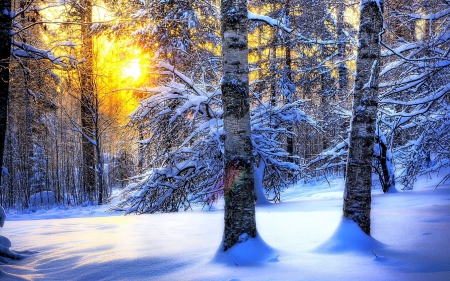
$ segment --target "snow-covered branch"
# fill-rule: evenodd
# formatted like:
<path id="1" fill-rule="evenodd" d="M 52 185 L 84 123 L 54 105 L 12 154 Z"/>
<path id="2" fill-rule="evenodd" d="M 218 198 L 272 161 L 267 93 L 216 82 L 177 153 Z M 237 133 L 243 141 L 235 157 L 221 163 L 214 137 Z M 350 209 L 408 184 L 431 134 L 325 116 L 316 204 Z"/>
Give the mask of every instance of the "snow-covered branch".
<path id="1" fill-rule="evenodd" d="M 283 30 L 289 33 L 293 33 L 293 29 L 289 28 L 278 20 L 276 20 L 268 16 L 265 16 L 253 13 L 253 12 L 248 11 L 248 19 L 250 20 L 266 22 L 268 24 L 273 27 L 278 27 Z"/>
<path id="2" fill-rule="evenodd" d="M 75 60 L 75 59 L 72 55 L 57 56 L 52 52 L 47 50 L 43 50 L 35 47 L 29 44 L 22 42 L 17 42 L 16 40 L 12 40 L 12 53 L 13 57 L 22 58 L 45 59 L 50 61 L 55 64 L 60 66 L 67 70 L 68 66 L 65 60 L 69 60 L 69 65 L 73 65 Z"/>

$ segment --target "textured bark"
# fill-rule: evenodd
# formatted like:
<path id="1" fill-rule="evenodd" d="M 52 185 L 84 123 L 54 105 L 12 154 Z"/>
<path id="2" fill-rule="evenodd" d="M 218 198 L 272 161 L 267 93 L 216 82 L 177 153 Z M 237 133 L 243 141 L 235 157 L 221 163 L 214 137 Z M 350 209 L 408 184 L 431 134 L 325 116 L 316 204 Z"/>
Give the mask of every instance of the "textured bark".
<path id="1" fill-rule="evenodd" d="M 92 20 L 92 2 L 89 0 L 83 0 L 81 4 L 84 8 L 81 13 L 82 25 L 81 24 L 82 47 L 82 54 L 86 61 L 83 63 L 80 74 L 81 92 L 81 120 L 82 130 L 85 135 L 93 139 L 94 121 L 93 114 L 95 89 L 94 88 L 93 59 L 93 44 L 92 37 L 90 33 L 90 23 Z M 95 181 L 95 147 L 90 141 L 83 137 L 82 138 L 83 170 L 83 187 L 90 201 L 94 201 Z"/>
<path id="2" fill-rule="evenodd" d="M 379 40 L 382 29 L 382 7 L 377 6 L 377 3 L 383 4 L 383 2 L 378 0 L 362 0 L 361 4 L 360 25 L 358 37 L 358 48 L 357 65 L 354 95 L 353 110 L 349 140 L 349 148 L 347 164 L 343 211 L 344 216 L 358 223 L 358 224 L 365 233 L 370 234 L 371 184 L 372 186 L 372 162 L 375 133 L 375 125 L 378 101 L 378 80 L 379 72 L 380 44 Z"/>
<path id="3" fill-rule="evenodd" d="M 2 0 L 0 3 L 0 185 L 2 173 L 1 170 L 3 166 L 3 159 L 5 140 L 7 124 L 9 89 L 10 63 L 11 41 L 10 31 L 12 27 L 12 20 L 10 16 L 7 12 L 11 11 L 11 0 Z"/>
<path id="4" fill-rule="evenodd" d="M 224 144 L 225 151 L 224 156 L 225 175 L 224 182 L 225 212 L 224 218 L 225 222 L 224 233 L 222 242 L 224 251 L 236 244 L 256 235 L 255 204 L 254 174 L 253 173 L 254 159 L 252 151 L 249 103 L 249 80 L 248 59 L 247 0 L 221 0 L 221 27 L 223 62 L 222 94 L 224 111 L 224 126 L 226 133 Z"/>

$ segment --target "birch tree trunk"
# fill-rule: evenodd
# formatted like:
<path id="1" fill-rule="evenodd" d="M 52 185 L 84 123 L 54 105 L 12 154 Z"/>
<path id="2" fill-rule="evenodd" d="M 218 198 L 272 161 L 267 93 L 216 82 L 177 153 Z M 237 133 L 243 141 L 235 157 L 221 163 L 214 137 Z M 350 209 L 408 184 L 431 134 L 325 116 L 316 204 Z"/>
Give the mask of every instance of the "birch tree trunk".
<path id="1" fill-rule="evenodd" d="M 372 184 L 372 165 L 373 151 L 378 100 L 378 85 L 380 50 L 380 38 L 383 25 L 383 0 L 361 0 L 361 5 L 360 24 L 358 38 L 358 52 L 353 107 L 346 174 L 343 211 L 344 216 L 356 222 L 364 232 L 370 235 L 371 186 Z"/>
<path id="2" fill-rule="evenodd" d="M 3 159 L 7 122 L 7 114 L 9 91 L 10 62 L 11 42 L 10 32 L 12 27 L 12 19 L 9 13 L 11 10 L 11 0 L 2 0 L 0 3 L 0 186 L 1 184 L 1 180 L 3 163 Z"/>
<path id="3" fill-rule="evenodd" d="M 248 59 L 247 0 L 221 0 L 221 27 L 223 62 L 223 75 L 221 87 L 224 111 L 223 119 L 226 136 L 224 142 L 224 160 L 225 174 L 224 183 L 225 213 L 224 218 L 225 222 L 223 239 L 222 243 L 225 251 L 237 243 L 242 242 L 257 235 L 255 216 L 255 202 L 254 175 L 253 171 L 254 159 L 252 151 L 250 117 L 249 107 L 250 103 L 249 94 L 249 80 Z"/>

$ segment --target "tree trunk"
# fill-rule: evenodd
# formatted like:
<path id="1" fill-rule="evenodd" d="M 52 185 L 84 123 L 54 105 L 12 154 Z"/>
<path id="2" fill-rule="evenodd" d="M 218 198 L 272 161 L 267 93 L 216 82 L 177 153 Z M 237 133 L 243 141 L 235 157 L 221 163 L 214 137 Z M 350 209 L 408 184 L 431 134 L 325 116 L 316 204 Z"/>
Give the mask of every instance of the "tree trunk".
<path id="1" fill-rule="evenodd" d="M 285 68 L 288 86 L 289 88 L 291 83 L 294 84 L 292 74 L 292 67 L 291 44 L 290 37 L 286 35 L 284 45 L 285 43 Z M 289 134 L 286 139 L 286 152 L 292 157 L 294 153 L 294 138 Z M 291 8 L 289 0 L 287 0 L 285 6 L 285 15 L 286 19 L 285 26 L 290 28 L 290 8 Z M 288 103 L 294 102 L 295 98 L 295 92 L 290 92 L 288 97 L 284 97 Z M 286 129 L 291 132 L 294 129 L 290 126 Z M 288 158 L 288 162 L 293 162 L 295 158 Z"/>
<path id="2" fill-rule="evenodd" d="M 0 185 L 1 185 L 3 161 L 4 148 L 7 124 L 9 89 L 10 63 L 11 41 L 10 33 L 12 26 L 12 19 L 9 14 L 11 10 L 11 0 L 2 0 L 0 3 L 0 69 Z"/>
<path id="3" fill-rule="evenodd" d="M 338 50 L 338 61 L 339 59 L 338 69 L 339 95 L 339 101 L 342 102 L 345 98 L 347 90 L 348 84 L 348 70 L 345 61 L 346 46 L 344 29 L 345 29 L 344 21 L 345 3 L 339 1 L 336 6 L 337 20 L 336 26 L 337 32 L 338 42 L 337 46 Z"/>
<path id="4" fill-rule="evenodd" d="M 84 8 L 81 13 L 82 23 L 81 29 L 82 43 L 82 54 L 86 60 L 83 64 L 80 74 L 81 92 L 81 124 L 83 133 L 90 138 L 93 139 L 94 122 L 93 114 L 95 89 L 94 88 L 93 59 L 93 45 L 92 36 L 90 33 L 90 24 L 92 20 L 92 2 L 89 0 L 83 0 L 82 5 Z M 95 147 L 89 140 L 82 136 L 83 171 L 83 185 L 85 193 L 88 197 L 88 201 L 94 201 L 95 183 Z"/>
<path id="5" fill-rule="evenodd" d="M 221 87 L 224 111 L 223 115 L 225 132 L 224 147 L 224 165 L 225 171 L 224 186 L 225 208 L 225 223 L 223 239 L 222 243 L 225 251 L 237 243 L 242 242 L 257 235 L 255 216 L 255 202 L 254 175 L 253 171 L 254 165 L 251 138 L 250 113 L 248 55 L 247 0 L 221 0 L 221 27 L 223 62 L 223 75 Z"/>
<path id="6" fill-rule="evenodd" d="M 388 192 L 391 188 L 395 189 L 395 177 L 393 165 L 392 155 L 385 137 L 379 127 L 376 132 L 378 132 L 375 137 L 375 144 L 378 144 L 378 149 L 375 149 L 376 153 L 374 155 L 376 162 L 374 167 L 379 177 L 379 180 L 382 186 L 382 189 L 384 193 Z"/>
<path id="7" fill-rule="evenodd" d="M 344 216 L 356 222 L 364 232 L 370 235 L 370 216 L 371 202 L 372 168 L 373 151 L 375 132 L 375 124 L 377 112 L 378 100 L 378 85 L 380 50 L 380 34 L 382 30 L 383 21 L 382 8 L 383 2 L 379 0 L 361 0 L 361 4 L 360 25 L 358 37 L 358 50 L 356 76 L 354 92 L 354 97 L 349 146 L 346 174 L 343 211 Z"/>
<path id="8" fill-rule="evenodd" d="M 96 169 L 97 177 L 97 183 L 98 201 L 98 205 L 102 205 L 103 204 L 104 196 L 103 192 L 104 190 L 103 180 L 104 170 L 104 164 L 101 157 L 101 148 L 99 143 L 98 142 L 96 147 L 97 163 Z M 98 141 L 100 141 L 99 138 Z"/>

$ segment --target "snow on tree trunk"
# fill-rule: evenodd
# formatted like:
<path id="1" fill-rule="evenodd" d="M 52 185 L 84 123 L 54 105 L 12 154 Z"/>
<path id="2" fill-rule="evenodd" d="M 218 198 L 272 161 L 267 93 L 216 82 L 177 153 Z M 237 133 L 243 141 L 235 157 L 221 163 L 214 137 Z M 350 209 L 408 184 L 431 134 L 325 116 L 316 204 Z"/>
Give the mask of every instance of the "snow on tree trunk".
<path id="1" fill-rule="evenodd" d="M 11 38 L 10 33 L 12 26 L 12 19 L 10 15 L 11 9 L 11 0 L 2 0 L 0 3 L 0 185 L 2 173 L 4 148 L 5 139 L 7 122 L 7 114 L 9 90 L 9 71 L 11 44 Z"/>
<path id="2" fill-rule="evenodd" d="M 358 37 L 358 50 L 354 97 L 347 164 L 343 211 L 344 216 L 356 222 L 364 232 L 370 235 L 370 220 L 373 152 L 375 132 L 375 126 L 378 102 L 378 84 L 380 49 L 380 36 L 383 26 L 382 12 L 383 6 L 382 0 L 362 0 L 361 4 L 360 25 Z"/>
<path id="3" fill-rule="evenodd" d="M 254 158 L 252 150 L 250 116 L 248 53 L 247 0 L 221 0 L 221 27 L 223 62 L 223 75 L 221 87 L 224 112 L 223 116 L 226 135 L 224 142 L 224 162 L 225 172 L 224 185 L 225 213 L 224 217 L 225 221 L 224 233 L 222 242 L 224 251 L 228 249 L 238 242 L 243 242 L 251 237 L 256 237 L 255 204 L 254 173 Z"/>

